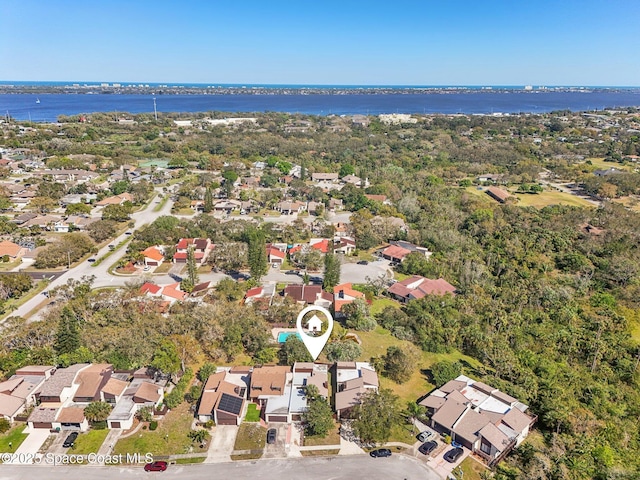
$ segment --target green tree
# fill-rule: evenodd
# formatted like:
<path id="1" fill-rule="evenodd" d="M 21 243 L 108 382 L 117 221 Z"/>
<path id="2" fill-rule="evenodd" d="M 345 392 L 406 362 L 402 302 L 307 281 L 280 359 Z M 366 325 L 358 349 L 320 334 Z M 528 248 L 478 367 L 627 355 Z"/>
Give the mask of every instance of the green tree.
<path id="1" fill-rule="evenodd" d="M 462 365 L 458 362 L 454 362 L 443 360 L 436 363 L 431 366 L 431 373 L 435 384 L 438 388 L 462 374 Z"/>
<path id="2" fill-rule="evenodd" d="M 100 401 L 101 402 L 93 402 L 88 405 L 84 408 L 84 414 L 88 421 L 93 423 L 106 421 L 112 410 L 112 407 L 109 403 Z"/>
<path id="3" fill-rule="evenodd" d="M 187 278 L 186 278 L 189 282 L 191 290 L 192 290 L 199 280 L 198 267 L 195 258 L 194 250 L 192 246 L 188 246 L 186 264 L 187 274 Z M 186 291 L 190 293 L 190 290 L 184 290 Z"/>
<path id="4" fill-rule="evenodd" d="M 414 360 L 398 346 L 389 346 L 384 357 L 384 374 L 393 380 L 397 383 L 404 383 L 410 378 L 415 366 Z"/>
<path id="5" fill-rule="evenodd" d="M 362 395 L 360 399 L 360 403 L 353 408 L 353 416 L 354 420 L 353 425 L 354 431 L 362 442 L 372 444 L 387 442 L 390 438 L 392 427 L 399 422 L 401 417 L 398 405 L 398 398 L 390 389 L 382 389 L 378 392 L 371 390 Z"/>
<path id="6" fill-rule="evenodd" d="M 340 258 L 332 252 L 329 252 L 325 256 L 324 263 L 323 289 L 332 292 L 334 287 L 339 284 L 340 280 L 340 273 L 341 265 Z"/>
<path id="7" fill-rule="evenodd" d="M 208 213 L 212 212 L 214 208 L 214 204 L 213 189 L 210 187 L 208 187 L 205 192 L 203 209 L 204 213 Z"/>
<path id="8" fill-rule="evenodd" d="M 339 175 L 341 178 L 346 176 L 348 175 L 352 175 L 355 173 L 355 169 L 353 165 L 349 164 L 342 164 L 340 169 L 339 171 Z"/>
<path id="9" fill-rule="evenodd" d="M 362 353 L 362 349 L 356 342 L 347 340 L 348 341 L 342 341 L 330 343 L 325 349 L 325 353 L 329 362 L 346 361 L 354 361 L 359 358 Z"/>
<path id="10" fill-rule="evenodd" d="M 175 375 L 179 370 L 182 363 L 175 344 L 169 340 L 163 340 L 159 346 L 155 350 L 150 366 L 168 375 Z"/>
<path id="11" fill-rule="evenodd" d="M 6 418 L 2 417 L 1 419 L 0 417 L 0 434 L 3 434 L 7 432 L 11 427 L 11 423 Z"/>
<path id="12" fill-rule="evenodd" d="M 331 408 L 326 400 L 322 398 L 317 398 L 314 400 L 309 402 L 308 409 L 303 415 L 303 420 L 305 427 L 305 432 L 309 435 L 317 436 L 322 438 L 326 437 L 328 433 L 334 426 L 333 415 Z"/>
<path id="13" fill-rule="evenodd" d="M 71 204 L 67 205 L 65 212 L 66 215 L 83 215 L 91 213 L 91 206 L 87 204 L 83 203 L 77 203 L 75 204 Z"/>
<path id="14" fill-rule="evenodd" d="M 312 362 L 313 359 L 303 342 L 295 335 L 289 335 L 279 352 L 279 357 L 281 365 L 292 365 L 297 362 Z"/>
<path id="15" fill-rule="evenodd" d="M 216 372 L 217 368 L 215 364 L 209 362 L 205 362 L 197 372 L 197 377 L 202 383 L 206 383 L 209 377 Z"/>
<path id="16" fill-rule="evenodd" d="M 133 209 L 132 203 L 127 201 L 120 205 L 109 205 L 105 206 L 102 215 L 102 220 L 112 220 L 116 222 L 124 222 L 129 220 L 131 214 Z"/>
<path id="17" fill-rule="evenodd" d="M 80 346 L 80 335 L 78 327 L 78 321 L 75 314 L 70 306 L 65 305 L 62 310 L 56 336 L 55 350 L 59 355 L 70 354 L 77 350 Z"/>
<path id="18" fill-rule="evenodd" d="M 248 260 L 251 277 L 257 282 L 259 282 L 261 277 L 267 273 L 268 269 L 266 251 L 266 245 L 264 235 L 262 232 L 254 228 L 253 228 L 247 233 L 248 253 Z"/>

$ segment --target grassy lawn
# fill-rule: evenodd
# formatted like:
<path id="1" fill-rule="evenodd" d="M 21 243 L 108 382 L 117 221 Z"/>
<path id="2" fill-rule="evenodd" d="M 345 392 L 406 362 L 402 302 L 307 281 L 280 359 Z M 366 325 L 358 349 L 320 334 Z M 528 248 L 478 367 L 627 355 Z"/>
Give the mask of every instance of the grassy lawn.
<path id="1" fill-rule="evenodd" d="M 16 267 L 17 267 L 22 263 L 22 259 L 18 259 L 12 262 L 0 262 L 0 271 L 9 271 Z"/>
<path id="2" fill-rule="evenodd" d="M 390 389 L 400 397 L 400 404 L 404 407 L 408 401 L 415 401 L 420 397 L 432 390 L 435 386 L 429 382 L 426 372 L 432 364 L 442 360 L 461 361 L 465 367 L 464 374 L 472 374 L 472 370 L 480 365 L 478 361 L 457 351 L 439 354 L 421 351 L 420 358 L 412 375 L 408 381 L 402 384 L 398 384 L 384 376 L 380 376 L 380 387 Z M 412 344 L 410 342 L 393 337 L 390 332 L 379 326 L 371 332 L 357 332 L 362 342 L 363 353 L 358 360 L 363 361 L 368 361 L 374 356 L 380 356 L 385 354 L 389 346 L 398 346 L 402 348 L 409 348 Z"/>
<path id="3" fill-rule="evenodd" d="M 174 265 L 170 262 L 163 262 L 162 264 L 155 268 L 154 273 L 168 273 L 171 268 Z"/>
<path id="4" fill-rule="evenodd" d="M 464 478 L 464 480 L 481 480 L 481 473 L 488 469 L 479 462 L 470 457 L 468 457 L 459 465 L 463 472 L 463 477 L 457 476 L 459 478 Z M 459 471 L 456 469 L 456 473 Z"/>
<path id="5" fill-rule="evenodd" d="M 247 422 L 258 422 L 260 417 L 260 412 L 257 408 L 257 405 L 253 403 L 248 404 L 247 412 L 245 418 L 246 423 Z"/>
<path id="6" fill-rule="evenodd" d="M 628 208 L 637 212 L 640 212 L 640 202 L 637 198 L 628 196 L 624 196 L 626 197 L 622 197 L 615 199 L 611 200 L 614 202 L 622 204 Z"/>
<path id="7" fill-rule="evenodd" d="M 334 423 L 334 428 L 328 432 L 327 436 L 323 437 L 315 436 L 304 436 L 304 446 L 334 445 L 340 445 L 339 425 Z"/>
<path id="8" fill-rule="evenodd" d="M 27 438 L 28 434 L 22 433 L 26 426 L 26 425 L 16 425 L 4 434 L 0 435 L 0 452 L 15 452 L 22 442 Z M 10 449 L 9 443 L 13 444 Z"/>
<path id="9" fill-rule="evenodd" d="M 131 436 L 118 441 L 114 449 L 114 454 L 139 453 L 145 453 L 149 452 L 155 455 L 165 455 L 189 453 L 192 446 L 192 441 L 186 436 L 190 430 L 193 419 L 193 415 L 189 410 L 189 406 L 185 401 L 175 409 L 169 412 L 162 421 L 160 421 L 157 430 L 153 431 L 145 430 L 141 430 Z M 201 449 L 197 446 L 194 446 L 194 453 L 198 453 Z"/>
<path id="10" fill-rule="evenodd" d="M 486 192 L 486 187 L 481 188 L 483 189 L 478 189 L 477 185 L 464 188 L 466 192 L 471 194 L 482 199 L 486 200 L 486 203 L 490 203 L 494 202 L 489 196 Z"/>
<path id="11" fill-rule="evenodd" d="M 191 464 L 202 463 L 206 460 L 206 456 L 201 456 L 203 457 L 198 457 L 180 458 L 175 460 L 176 465 L 177 464 Z"/>
<path id="12" fill-rule="evenodd" d="M 302 452 L 300 452 L 303 457 L 326 456 L 333 455 L 338 455 L 340 450 L 338 449 L 328 449 L 326 450 L 300 451 Z"/>
<path id="13" fill-rule="evenodd" d="M 412 425 L 406 424 L 397 424 L 393 426 L 391 433 L 390 442 L 402 442 L 411 445 L 417 441 L 415 436 L 419 433 Z"/>
<path id="14" fill-rule="evenodd" d="M 242 423 L 239 428 L 234 447 L 234 450 L 252 450 L 252 452 L 245 454 L 231 455 L 231 460 L 244 460 L 261 458 L 262 456 L 266 441 L 266 429 L 256 423 Z"/>
<path id="15" fill-rule="evenodd" d="M 531 206 L 537 208 L 542 208 L 551 205 L 568 205 L 584 207 L 593 207 L 593 205 L 584 199 L 568 193 L 556 191 L 546 191 L 537 194 L 520 194 L 516 193 L 515 195 L 519 200 L 517 205 L 522 206 Z"/>
<path id="16" fill-rule="evenodd" d="M 72 452 L 75 454 L 81 454 L 86 455 L 90 453 L 97 453 L 109 432 L 108 428 L 101 430 L 91 430 L 85 433 L 81 433 L 76 440 L 75 444 L 72 448 Z"/>
<path id="17" fill-rule="evenodd" d="M 375 298 L 370 306 L 370 313 L 373 315 L 380 313 L 385 307 L 390 306 L 399 307 L 400 303 L 396 301 L 386 297 L 382 297 L 378 298 Z"/>
<path id="18" fill-rule="evenodd" d="M 633 167 L 616 162 L 608 162 L 603 158 L 589 158 L 586 160 L 591 162 L 591 166 L 593 166 L 593 170 L 605 170 L 613 167 L 619 170 L 633 171 Z"/>
<path id="19" fill-rule="evenodd" d="M 164 206 L 169 199 L 169 195 L 165 195 L 162 199 L 153 209 L 154 212 L 159 212 Z"/>
<path id="20" fill-rule="evenodd" d="M 213 268 L 209 265 L 204 265 L 197 268 L 197 273 L 200 274 L 207 274 L 211 273 L 212 269 Z"/>
<path id="21" fill-rule="evenodd" d="M 394 276 L 394 279 L 397 281 L 402 281 L 411 276 L 409 275 L 395 271 L 393 272 Z"/>

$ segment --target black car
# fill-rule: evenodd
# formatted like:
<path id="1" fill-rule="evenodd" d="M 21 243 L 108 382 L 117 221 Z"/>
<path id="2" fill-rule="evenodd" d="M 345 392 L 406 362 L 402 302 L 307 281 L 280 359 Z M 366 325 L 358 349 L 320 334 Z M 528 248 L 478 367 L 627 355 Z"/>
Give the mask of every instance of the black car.
<path id="1" fill-rule="evenodd" d="M 464 452 L 462 448 L 457 447 L 452 449 L 445 453 L 444 458 L 447 462 L 451 463 L 455 463 L 460 457 Z"/>
<path id="2" fill-rule="evenodd" d="M 323 278 L 321 277 L 314 276 L 309 278 L 310 282 L 315 283 L 323 283 Z"/>
<path id="3" fill-rule="evenodd" d="M 68 435 L 63 444 L 64 449 L 65 448 L 69 448 L 73 446 L 78 436 L 78 432 L 73 432 Z"/>
<path id="4" fill-rule="evenodd" d="M 369 262 L 365 260 L 362 260 L 357 262 L 358 265 L 368 265 L 369 263 Z"/>
<path id="5" fill-rule="evenodd" d="M 380 457 L 389 457 L 393 454 L 392 453 L 389 449 L 383 449 L 377 449 L 370 452 L 370 456 L 375 458 Z"/>
<path id="6" fill-rule="evenodd" d="M 277 432 L 276 429 L 269 429 L 267 432 L 267 443 L 270 444 L 274 444 L 276 441 Z"/>
<path id="7" fill-rule="evenodd" d="M 430 441 L 423 443 L 418 449 L 419 452 L 425 455 L 429 455 L 432 452 L 437 448 L 437 442 L 435 441 Z"/>

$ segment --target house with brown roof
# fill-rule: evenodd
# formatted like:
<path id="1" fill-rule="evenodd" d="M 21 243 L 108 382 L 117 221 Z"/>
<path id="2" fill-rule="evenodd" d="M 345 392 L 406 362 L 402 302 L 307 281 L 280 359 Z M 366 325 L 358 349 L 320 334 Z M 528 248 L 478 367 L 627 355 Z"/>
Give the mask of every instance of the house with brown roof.
<path id="1" fill-rule="evenodd" d="M 249 379 L 249 372 L 233 373 L 228 369 L 222 369 L 218 372 L 211 375 L 205 384 L 198 407 L 197 414 L 199 421 L 204 422 L 212 420 L 218 425 L 239 425 L 244 417 L 246 408 L 245 396 L 248 389 Z"/>
<path id="2" fill-rule="evenodd" d="M 105 198 L 95 204 L 95 205 L 99 207 L 103 207 L 109 205 L 121 205 L 125 203 L 125 202 L 129 202 L 133 203 L 133 197 L 129 192 L 124 192 L 124 193 L 117 195 Z"/>
<path id="3" fill-rule="evenodd" d="M 284 297 L 290 297 L 299 303 L 307 305 L 315 305 L 330 308 L 333 303 L 333 295 L 323 290 L 321 285 L 288 285 L 284 290 Z"/>
<path id="4" fill-rule="evenodd" d="M 508 191 L 501 189 L 497 187 L 491 186 L 486 191 L 487 194 L 497 201 L 501 203 L 505 203 L 508 199 L 512 197 L 512 196 Z"/>
<path id="5" fill-rule="evenodd" d="M 354 239 L 349 237 L 343 236 L 339 236 L 334 239 L 333 253 L 340 254 L 350 255 L 354 253 L 356 249 L 356 243 Z"/>
<path id="6" fill-rule="evenodd" d="M 10 241 L 0 241 L 0 257 L 8 256 L 12 261 L 22 257 L 26 253 L 28 252 L 28 249 Z"/>
<path id="7" fill-rule="evenodd" d="M 383 258 L 395 263 L 401 263 L 407 255 L 408 255 L 412 252 L 405 248 L 395 245 L 390 245 L 381 251 L 380 253 Z"/>
<path id="8" fill-rule="evenodd" d="M 254 368 L 251 374 L 249 394 L 250 401 L 258 404 L 262 409 L 271 398 L 283 396 L 285 387 L 291 380 L 291 367 L 286 366 L 266 365 Z"/>
<path id="9" fill-rule="evenodd" d="M 374 368 L 368 362 L 337 362 L 333 367 L 333 378 L 335 378 L 334 402 L 337 419 L 348 418 L 354 406 L 359 405 L 361 396 L 370 391 L 377 391 L 379 386 L 379 380 Z"/>
<path id="10" fill-rule="evenodd" d="M 36 394 L 38 390 L 51 375 L 55 371 L 55 367 L 51 366 L 30 366 L 20 369 L 6 381 L 0 383 L 0 417 L 4 417 L 11 422 L 28 407 L 36 404 Z"/>
<path id="11" fill-rule="evenodd" d="M 286 200 L 278 203 L 274 206 L 274 210 L 279 211 L 283 215 L 292 215 L 295 213 L 301 213 L 306 210 L 307 204 L 303 202 L 294 201 L 290 200 Z"/>
<path id="12" fill-rule="evenodd" d="M 420 299 L 427 295 L 438 295 L 440 296 L 448 294 L 455 295 L 456 289 L 455 287 L 442 278 L 436 280 L 428 279 L 421 276 L 415 275 L 400 282 L 396 282 L 387 289 L 387 291 L 391 297 L 403 303 L 407 302 L 414 299 Z"/>
<path id="13" fill-rule="evenodd" d="M 485 460 L 491 466 L 495 465 L 524 440 L 537 418 L 526 413 L 529 407 L 508 394 L 462 375 L 435 390 L 418 403 L 425 407 L 430 418 L 430 426 L 443 435 L 450 435 L 452 440 L 467 448 Z"/>
<path id="14" fill-rule="evenodd" d="M 73 397 L 73 402 L 78 403 L 89 403 L 101 400 L 101 391 L 110 379 L 113 372 L 113 366 L 109 364 L 93 364 L 78 373 L 75 382 L 79 385 Z"/>

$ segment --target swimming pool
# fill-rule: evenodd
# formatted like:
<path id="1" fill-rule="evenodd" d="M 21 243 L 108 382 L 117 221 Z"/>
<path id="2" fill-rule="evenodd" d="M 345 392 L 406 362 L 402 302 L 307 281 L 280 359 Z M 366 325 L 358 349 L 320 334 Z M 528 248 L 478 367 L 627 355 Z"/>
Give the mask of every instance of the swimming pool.
<path id="1" fill-rule="evenodd" d="M 277 339 L 278 343 L 285 343 L 287 339 L 290 335 L 296 335 L 299 339 L 301 338 L 298 332 L 290 332 L 282 331 L 284 332 L 279 332 L 278 335 Z"/>

